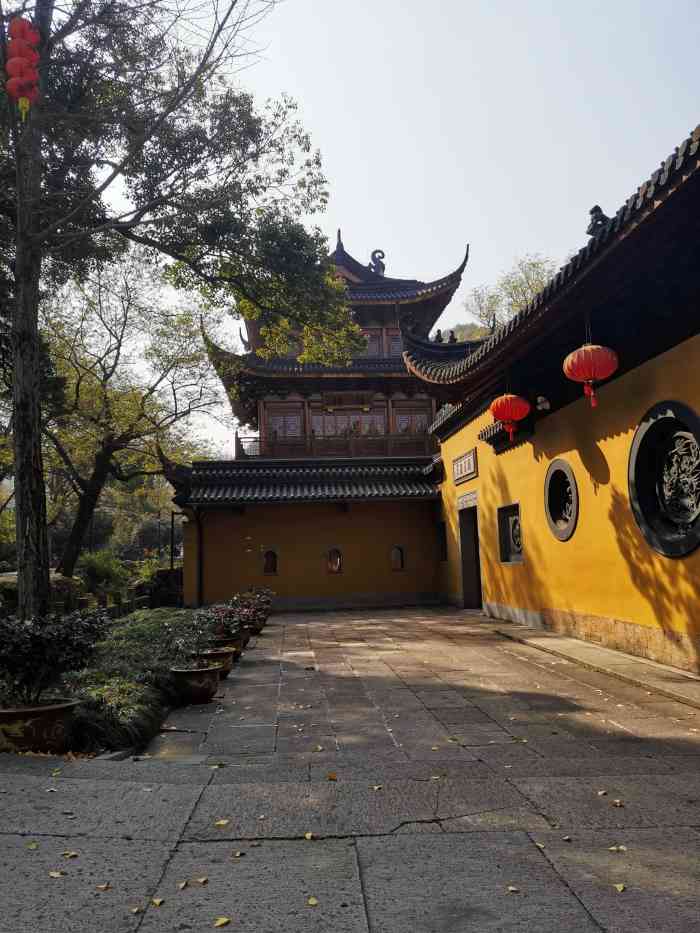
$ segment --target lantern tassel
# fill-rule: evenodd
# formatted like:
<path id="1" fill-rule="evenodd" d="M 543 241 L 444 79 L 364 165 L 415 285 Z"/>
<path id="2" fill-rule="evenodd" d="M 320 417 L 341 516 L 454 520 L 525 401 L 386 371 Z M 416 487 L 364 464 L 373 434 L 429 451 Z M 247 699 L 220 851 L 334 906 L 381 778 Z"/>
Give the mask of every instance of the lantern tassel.
<path id="1" fill-rule="evenodd" d="M 20 97 L 18 101 L 18 107 L 20 115 L 21 121 L 25 123 L 30 107 L 30 100 L 26 97 Z"/>
<path id="2" fill-rule="evenodd" d="M 508 421 L 504 425 L 505 430 L 508 432 L 510 443 L 513 443 L 514 435 L 516 430 L 516 426 L 514 422 Z"/>
<path id="3" fill-rule="evenodd" d="M 598 403 L 597 397 L 592 383 L 588 382 L 584 386 L 584 392 L 585 396 L 589 398 L 591 407 L 596 409 Z"/>

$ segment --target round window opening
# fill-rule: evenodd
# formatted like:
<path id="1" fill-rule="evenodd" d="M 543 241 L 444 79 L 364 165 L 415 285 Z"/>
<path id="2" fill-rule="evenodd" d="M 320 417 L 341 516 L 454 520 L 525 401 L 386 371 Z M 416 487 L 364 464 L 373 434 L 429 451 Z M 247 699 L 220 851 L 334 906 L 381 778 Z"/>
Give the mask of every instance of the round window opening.
<path id="1" fill-rule="evenodd" d="M 567 541 L 573 534 L 577 524 L 579 505 L 577 486 L 573 472 L 568 464 L 562 460 L 555 460 L 550 465 L 547 472 L 545 482 L 545 510 L 550 530 L 561 541 Z"/>
<path id="2" fill-rule="evenodd" d="M 648 412 L 637 429 L 631 446 L 629 466 L 629 486 L 630 500 L 636 521 L 650 546 L 667 557 L 683 557 L 700 546 L 700 419 L 694 411 L 679 402 L 661 402 Z"/>

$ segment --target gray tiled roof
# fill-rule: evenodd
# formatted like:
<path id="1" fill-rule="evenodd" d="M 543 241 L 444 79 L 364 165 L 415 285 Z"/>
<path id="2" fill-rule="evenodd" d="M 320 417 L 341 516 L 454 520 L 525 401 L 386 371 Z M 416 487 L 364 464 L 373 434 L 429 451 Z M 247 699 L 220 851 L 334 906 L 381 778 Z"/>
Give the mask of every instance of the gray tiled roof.
<path id="1" fill-rule="evenodd" d="M 439 495 L 437 487 L 430 478 L 433 467 L 432 458 L 427 457 L 411 459 L 334 461 L 307 463 L 296 461 L 249 461 L 195 462 L 192 467 L 186 504 L 208 506 L 258 503 L 353 501 L 408 499 L 436 499 Z"/>
<path id="2" fill-rule="evenodd" d="M 312 375 L 316 374 L 331 375 L 335 373 L 361 372 L 396 373 L 407 375 L 406 368 L 402 357 L 364 357 L 352 359 L 348 366 L 329 366 L 313 363 L 301 363 L 295 358 L 274 358 L 270 360 L 265 360 L 253 352 L 240 357 L 242 368 L 251 371 L 262 373 L 293 375 Z"/>
<path id="3" fill-rule="evenodd" d="M 409 346 L 403 356 L 409 371 L 425 381 L 442 384 L 452 384 L 462 382 L 503 343 L 517 340 L 520 330 L 528 324 L 530 318 L 547 305 L 580 273 L 586 270 L 615 239 L 638 222 L 646 212 L 653 209 L 700 167 L 700 125 L 674 151 L 602 227 L 577 254 L 570 259 L 531 302 L 477 348 L 467 348 L 457 360 L 451 355 L 440 358 Z"/>

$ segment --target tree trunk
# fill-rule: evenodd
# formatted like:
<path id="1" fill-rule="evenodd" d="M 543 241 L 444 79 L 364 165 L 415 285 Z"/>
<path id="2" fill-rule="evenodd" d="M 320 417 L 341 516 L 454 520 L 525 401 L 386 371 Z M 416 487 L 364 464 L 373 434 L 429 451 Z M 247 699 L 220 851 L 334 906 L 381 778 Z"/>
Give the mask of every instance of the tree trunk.
<path id="1" fill-rule="evenodd" d="M 60 561 L 57 568 L 58 572 L 65 576 L 72 576 L 102 491 L 108 479 L 112 452 L 100 451 L 96 456 L 93 471 L 80 497 L 76 516 L 74 521 Z"/>
<path id="2" fill-rule="evenodd" d="M 33 112 L 25 124 L 16 123 L 13 132 L 16 161 L 16 230 L 15 279 L 16 299 L 13 318 L 13 425 L 16 533 L 18 569 L 18 596 L 17 613 L 22 619 L 45 614 L 50 608 L 49 556 L 46 523 L 46 498 L 43 469 L 41 422 L 40 349 L 38 326 L 39 291 L 43 249 L 36 241 L 41 205 L 41 132 Z M 42 35 L 42 53 L 50 29 L 52 14 L 52 0 L 36 0 L 35 21 Z"/>
<path id="3" fill-rule="evenodd" d="M 15 265 L 16 302 L 13 320 L 13 427 L 16 534 L 18 570 L 18 615 L 22 618 L 46 614 L 50 603 L 49 561 L 46 527 L 46 501 L 43 468 L 41 423 L 40 348 L 38 329 L 39 286 L 42 260 L 41 250 L 32 244 L 40 190 L 40 144 L 38 132 L 31 126 L 31 118 L 25 129 L 18 131 L 17 158 L 17 235 Z"/>

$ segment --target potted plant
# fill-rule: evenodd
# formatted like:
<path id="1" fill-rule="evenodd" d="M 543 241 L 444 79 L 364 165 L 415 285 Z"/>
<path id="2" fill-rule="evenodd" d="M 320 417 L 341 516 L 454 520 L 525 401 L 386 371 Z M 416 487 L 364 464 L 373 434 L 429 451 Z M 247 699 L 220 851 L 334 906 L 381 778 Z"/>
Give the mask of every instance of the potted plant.
<path id="1" fill-rule="evenodd" d="M 233 662 L 240 658 L 243 648 L 243 636 L 240 624 L 237 620 L 235 611 L 228 602 L 211 606 L 208 610 L 213 620 L 213 628 L 212 647 L 217 648 L 233 648 Z"/>
<path id="2" fill-rule="evenodd" d="M 66 750 L 73 711 L 80 701 L 62 696 L 61 681 L 64 674 L 84 668 L 92 655 L 97 641 L 106 626 L 107 618 L 100 612 L 75 612 L 63 617 L 55 614 L 24 620 L 12 616 L 0 617 L 0 751 L 19 751 L 32 750 L 58 753 Z"/>
<path id="3" fill-rule="evenodd" d="M 204 653 L 209 646 L 213 631 L 212 619 L 205 610 L 200 610 L 183 622 L 176 623 L 172 622 L 166 623 L 166 629 L 169 639 L 171 662 L 170 673 L 180 698 L 187 704 L 203 704 L 211 701 L 218 688 L 222 665 L 205 657 Z"/>

